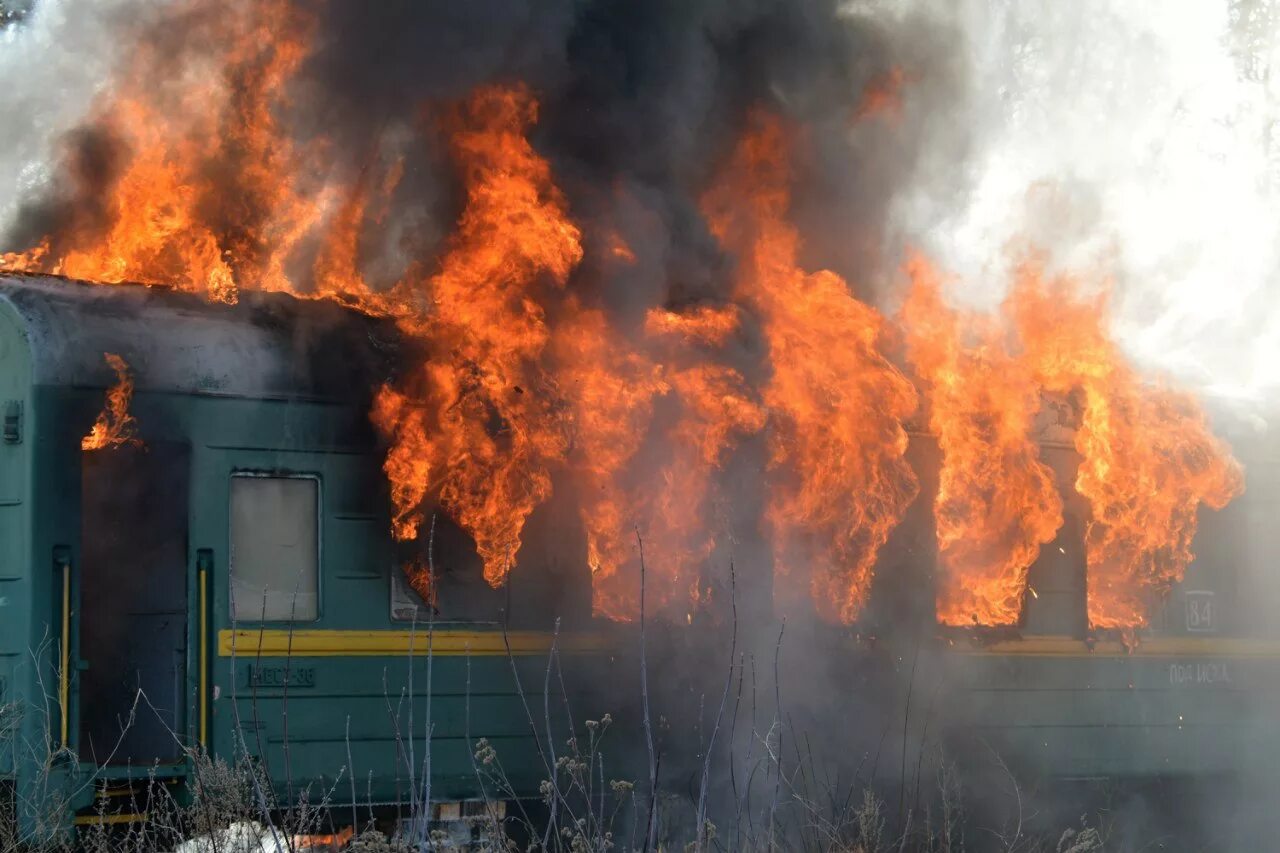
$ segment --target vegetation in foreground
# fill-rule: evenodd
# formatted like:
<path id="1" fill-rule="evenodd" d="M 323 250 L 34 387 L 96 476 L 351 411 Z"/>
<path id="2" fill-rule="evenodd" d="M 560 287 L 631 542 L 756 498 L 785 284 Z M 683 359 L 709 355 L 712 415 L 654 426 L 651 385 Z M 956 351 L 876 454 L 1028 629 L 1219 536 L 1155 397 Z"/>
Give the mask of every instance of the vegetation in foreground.
<path id="1" fill-rule="evenodd" d="M 498 751 L 483 738 L 474 745 L 473 766 L 483 799 L 469 805 L 461 819 L 442 821 L 421 780 L 407 779 L 409 795 L 399 806 L 333 804 L 337 799 L 357 799 L 355 781 L 341 768 L 328 788 L 305 787 L 284 803 L 254 762 L 244 757 L 232 763 L 197 752 L 190 753 L 192 788 L 189 802 L 174 797 L 172 788 L 154 777 L 126 802 L 99 799 L 101 818 L 110 810 L 147 815 L 145 821 L 116 826 L 105 820 L 82 825 L 74 838 L 59 832 L 66 803 L 55 799 L 25 805 L 37 814 L 41 840 L 21 846 L 14 834 L 15 802 L 0 801 L 0 850 L 39 853 L 174 851 L 181 853 L 273 853 L 330 850 L 383 853 L 453 850 L 606 853 L 637 850 L 696 851 L 821 851 L 825 853 L 952 853 L 963 850 L 994 850 L 1023 853 L 1091 853 L 1107 848 L 1106 822 L 1081 819 L 1079 824 L 1050 832 L 1032 829 L 1020 789 L 1009 774 L 1010 819 L 998 827 L 977 826 L 965 808 L 966 791 L 952 765 L 941 761 L 931 795 L 897 820 L 882 794 L 858 783 L 838 788 L 820 783 L 813 766 L 778 767 L 776 729 L 753 734 L 757 749 L 738 759 L 747 783 L 740 797 L 710 796 L 708 774 L 692 796 L 641 780 L 613 778 L 605 771 L 603 749 L 613 720 L 606 714 L 599 720 L 585 720 L 577 733 L 544 756 L 550 768 L 537 801 L 516 801 Z M 53 755 L 49 769 L 66 756 Z"/>

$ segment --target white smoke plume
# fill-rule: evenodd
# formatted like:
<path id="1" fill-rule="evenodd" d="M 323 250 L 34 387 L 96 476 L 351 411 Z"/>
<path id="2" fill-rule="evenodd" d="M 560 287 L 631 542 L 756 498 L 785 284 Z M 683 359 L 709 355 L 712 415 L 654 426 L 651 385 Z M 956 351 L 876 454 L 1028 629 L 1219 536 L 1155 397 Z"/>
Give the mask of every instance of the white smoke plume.
<path id="1" fill-rule="evenodd" d="M 36 197 L 50 184 L 58 140 L 83 121 L 93 99 L 108 83 L 120 51 L 128 48 L 116 36 L 119 30 L 112 25 L 126 15 L 135 16 L 147 6 L 163 5 L 155 3 L 141 4 L 134 0 L 42 0 L 21 8 L 19 19 L 0 29 L 0 175 L 0 228 L 11 224 L 22 202 Z"/>
<path id="2" fill-rule="evenodd" d="M 1104 275 L 1115 283 L 1115 332 L 1138 361 L 1219 395 L 1263 398 L 1280 386 L 1280 77 L 1272 73 L 1280 59 L 1280 10 L 1272 0 L 1226 0 L 1173 4 L 1147 0 L 1085 0 L 1081 2 L 976 0 L 900 2 L 852 2 L 847 11 L 888 21 L 907 14 L 929 17 L 953 32 L 968 95 L 945 125 L 931 125 L 938 138 L 924 143 L 938 152 L 898 194 L 892 225 L 897 243 L 918 246 L 959 278 L 961 299 L 990 306 L 1003 292 L 1014 247 L 1034 242 L 1059 266 Z M 960 191 L 939 193 L 938 175 L 961 170 Z M 956 134 L 965 137 L 963 161 L 953 158 Z"/>

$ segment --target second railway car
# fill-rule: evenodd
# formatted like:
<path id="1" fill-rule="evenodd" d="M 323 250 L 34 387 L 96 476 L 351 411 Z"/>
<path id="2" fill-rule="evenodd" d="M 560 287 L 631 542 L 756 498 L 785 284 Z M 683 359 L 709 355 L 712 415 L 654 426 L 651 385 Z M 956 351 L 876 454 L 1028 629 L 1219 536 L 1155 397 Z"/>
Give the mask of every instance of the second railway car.
<path id="1" fill-rule="evenodd" d="M 1019 623 L 999 628 L 940 625 L 935 616 L 933 594 L 939 564 L 931 506 L 939 463 L 937 443 L 927 433 L 912 433 L 910 457 L 921 478 L 921 494 L 882 552 L 866 618 L 847 635 L 844 646 L 855 663 L 855 683 L 888 699 L 876 706 L 874 733 L 943 745 L 954 755 L 968 753 L 988 762 L 997 755 L 1026 778 L 1062 780 L 1209 780 L 1268 772 L 1280 755 L 1273 714 L 1280 695 L 1280 578 L 1273 556 L 1280 547 L 1280 444 L 1262 412 L 1244 412 L 1241 403 L 1211 403 L 1215 428 L 1227 439 L 1246 471 L 1246 491 L 1222 510 L 1200 509 L 1192 563 L 1166 596 L 1149 601 L 1149 624 L 1130 635 L 1090 628 L 1087 617 L 1088 572 L 1084 543 L 1090 508 L 1073 487 L 1079 460 L 1075 447 L 1071 406 L 1049 407 L 1036 429 L 1041 458 L 1053 469 L 1064 504 L 1064 522 L 1055 540 L 1044 546 L 1030 569 Z"/>
<path id="2" fill-rule="evenodd" d="M 1128 639 L 1115 632 L 1091 630 L 1087 625 L 1086 597 L 1090 579 L 1083 550 L 1089 508 L 1073 488 L 1078 461 L 1068 425 L 1049 423 L 1041 433 L 1041 455 L 1054 469 L 1063 494 L 1066 520 L 1055 541 L 1045 546 L 1030 570 L 1021 623 L 1005 635 L 942 630 L 940 636 L 957 728 L 964 735 L 1043 774 L 1074 779 L 1127 778 L 1209 778 L 1259 770 L 1277 757 L 1273 715 L 1280 692 L 1280 634 L 1275 614 L 1280 606 L 1280 579 L 1271 556 L 1280 545 L 1275 518 L 1280 507 L 1277 444 L 1262 418 L 1241 415 L 1234 404 L 1222 407 L 1215 421 L 1246 468 L 1247 491 L 1222 510 L 1200 509 L 1194 561 L 1165 597 L 1149 602 L 1149 624 Z"/>

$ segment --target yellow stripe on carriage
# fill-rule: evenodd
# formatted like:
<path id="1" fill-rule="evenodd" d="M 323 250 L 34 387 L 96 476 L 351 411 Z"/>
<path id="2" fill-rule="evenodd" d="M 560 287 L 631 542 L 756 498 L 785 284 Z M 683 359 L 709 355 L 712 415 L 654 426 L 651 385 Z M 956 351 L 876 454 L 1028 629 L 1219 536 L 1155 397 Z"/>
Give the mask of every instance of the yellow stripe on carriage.
<path id="1" fill-rule="evenodd" d="M 1081 639 L 1062 636 L 1030 636 L 1017 639 L 999 640 L 983 644 L 967 644 L 957 640 L 949 652 L 967 655 L 1018 655 L 1052 657 L 1096 657 L 1233 658 L 1280 658 L 1280 642 L 1252 638 L 1171 636 L 1141 638 L 1135 648 L 1127 649 L 1119 640 L 1107 639 L 1090 644 Z"/>
<path id="2" fill-rule="evenodd" d="M 118 825 L 145 822 L 149 816 L 145 813 L 136 814 L 115 814 L 103 815 L 93 814 L 76 816 L 73 821 L 74 825 L 79 826 Z"/>
<path id="3" fill-rule="evenodd" d="M 614 650 L 617 644 L 605 634 L 562 633 L 558 638 L 550 632 L 484 630 L 422 627 L 415 631 L 397 630 L 290 630 L 224 629 L 218 633 L 218 653 L 220 657 L 324 657 L 418 655 L 461 656 L 506 656 L 531 656 L 548 654 L 553 646 L 562 653 L 606 653 Z"/>

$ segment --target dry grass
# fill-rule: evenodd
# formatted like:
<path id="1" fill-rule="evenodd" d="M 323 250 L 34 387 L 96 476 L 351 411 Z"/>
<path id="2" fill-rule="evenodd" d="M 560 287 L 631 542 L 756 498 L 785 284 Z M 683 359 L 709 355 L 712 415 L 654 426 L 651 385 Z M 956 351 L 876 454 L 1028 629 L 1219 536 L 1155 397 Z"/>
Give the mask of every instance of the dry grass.
<path id="1" fill-rule="evenodd" d="M 883 797 L 868 786 L 855 798 L 820 795 L 799 786 L 800 771 L 787 776 L 777 802 L 768 804 L 775 821 L 733 826 L 733 813 L 709 808 L 700 828 L 693 822 L 699 806 L 686 795 L 663 789 L 655 798 L 657 831 L 651 849 L 669 851 L 821 851 L 825 853 L 956 853 L 963 850 L 999 850 L 1008 853 L 1095 853 L 1105 847 L 1100 831 L 1086 822 L 1049 837 L 1034 837 L 1023 830 L 1019 814 L 1016 833 L 1005 827 L 986 831 L 980 844 L 967 841 L 963 800 L 964 791 L 952 767 L 942 764 L 933 796 L 921 816 L 894 821 Z M 583 722 L 579 734 L 562 741 L 541 788 L 541 808 L 535 815 L 527 802 L 508 807 L 515 795 L 498 751 L 484 738 L 476 742 L 472 760 L 478 787 L 487 793 L 471 839 L 464 843 L 424 817 L 410 813 L 398 826 L 367 822 L 345 849 L 357 853 L 407 853 L 430 850 L 460 850 L 596 853 L 645 849 L 648 798 L 643 785 L 605 772 L 603 749 L 614 721 L 606 715 Z M 179 802 L 159 780 L 144 788 L 129 808 L 147 812 L 148 821 L 123 827 L 87 826 L 74 839 L 48 829 L 62 824 L 63 802 L 52 798 L 40 825 L 45 836 L 20 849 L 34 853 L 133 853 L 137 851 L 180 850 L 184 853 L 297 853 L 299 835 L 328 832 L 351 824 L 349 806 L 329 807 L 329 791 L 310 801 L 305 787 L 291 804 L 277 801 L 257 765 L 247 759 L 234 763 L 193 752 L 190 802 Z M 13 805 L 0 803 L 0 851 L 19 850 L 13 831 Z M 746 811 L 761 813 L 760 804 L 748 803 Z M 235 826 L 239 835 L 233 840 L 225 831 Z"/>

